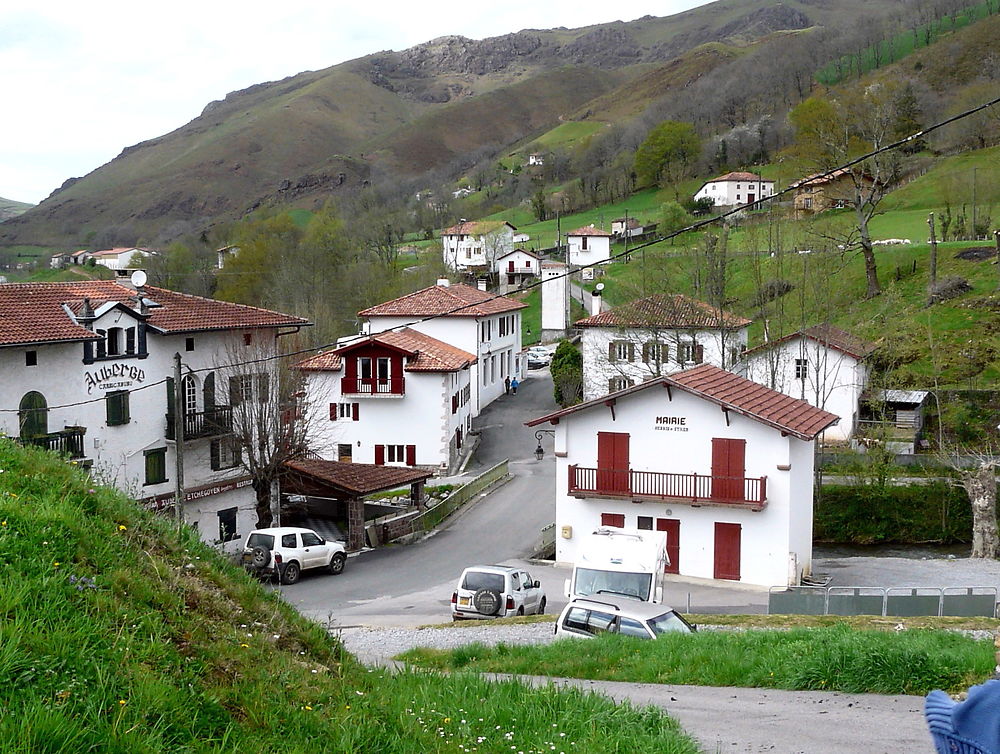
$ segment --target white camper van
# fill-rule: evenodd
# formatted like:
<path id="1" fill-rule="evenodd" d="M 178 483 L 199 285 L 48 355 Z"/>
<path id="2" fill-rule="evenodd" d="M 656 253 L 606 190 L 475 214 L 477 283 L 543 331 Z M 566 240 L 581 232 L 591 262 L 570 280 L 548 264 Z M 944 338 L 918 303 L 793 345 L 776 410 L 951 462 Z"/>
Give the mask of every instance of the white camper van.
<path id="1" fill-rule="evenodd" d="M 663 575 L 669 560 L 666 550 L 666 533 L 661 531 L 601 528 L 588 535 L 579 560 L 575 563 L 571 579 L 565 585 L 566 596 L 570 598 L 602 595 L 625 597 L 645 602 L 662 602 Z"/>

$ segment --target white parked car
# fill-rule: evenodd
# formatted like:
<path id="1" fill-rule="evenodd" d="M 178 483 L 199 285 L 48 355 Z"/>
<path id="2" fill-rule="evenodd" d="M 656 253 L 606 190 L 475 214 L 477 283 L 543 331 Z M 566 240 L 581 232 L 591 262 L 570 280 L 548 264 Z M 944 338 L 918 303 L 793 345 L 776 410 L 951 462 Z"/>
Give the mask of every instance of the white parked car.
<path id="1" fill-rule="evenodd" d="M 251 531 L 245 542 L 242 560 L 245 569 L 259 576 L 268 577 L 278 575 L 281 584 L 295 584 L 304 570 L 321 568 L 333 574 L 340 574 L 344 569 L 346 562 L 346 549 L 342 543 L 334 541 L 328 542 L 311 529 L 292 527 L 275 527 Z"/>
<path id="2" fill-rule="evenodd" d="M 488 619 L 518 615 L 544 613 L 546 602 L 545 594 L 537 580 L 533 580 L 527 571 L 520 568 L 496 565 L 483 565 L 465 568 L 451 597 L 452 620 L 475 619 Z"/>
<path id="3" fill-rule="evenodd" d="M 543 346 L 532 346 L 527 349 L 526 353 L 527 363 L 529 368 L 541 368 L 547 366 L 551 363 L 552 351 Z"/>
<path id="4" fill-rule="evenodd" d="M 590 638 L 605 633 L 614 633 L 652 640 L 668 632 L 692 632 L 697 629 L 671 608 L 663 604 L 640 602 L 630 599 L 601 595 L 590 598 L 575 598 L 564 608 L 557 621 L 555 629 L 556 636 Z"/>

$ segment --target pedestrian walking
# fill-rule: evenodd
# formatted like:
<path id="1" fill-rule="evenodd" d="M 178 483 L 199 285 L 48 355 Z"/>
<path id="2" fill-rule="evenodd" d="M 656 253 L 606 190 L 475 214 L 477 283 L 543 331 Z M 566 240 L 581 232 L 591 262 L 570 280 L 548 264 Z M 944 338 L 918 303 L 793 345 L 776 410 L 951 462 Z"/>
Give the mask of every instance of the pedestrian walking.
<path id="1" fill-rule="evenodd" d="M 519 383 L 516 377 L 510 382 L 510 387 L 513 394 L 516 395 L 518 389 Z"/>
<path id="2" fill-rule="evenodd" d="M 509 394 L 510 393 L 511 385 L 511 380 L 509 376 L 507 376 L 504 381 L 505 389 L 505 394 Z"/>

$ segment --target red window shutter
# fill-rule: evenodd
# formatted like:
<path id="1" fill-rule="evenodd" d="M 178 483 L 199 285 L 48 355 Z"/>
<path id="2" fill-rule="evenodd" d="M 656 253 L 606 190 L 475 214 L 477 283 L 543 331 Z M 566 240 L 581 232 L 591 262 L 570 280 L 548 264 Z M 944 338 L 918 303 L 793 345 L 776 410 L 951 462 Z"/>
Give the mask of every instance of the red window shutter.
<path id="1" fill-rule="evenodd" d="M 634 361 L 634 343 L 628 343 L 628 358 L 629 362 Z"/>
<path id="2" fill-rule="evenodd" d="M 625 522 L 625 518 L 624 514 L 601 513 L 601 526 L 620 528 L 624 528 Z"/>
<path id="3" fill-rule="evenodd" d="M 694 353 L 694 361 L 699 364 L 704 362 L 704 346 L 700 344 L 695 346 Z"/>
<path id="4" fill-rule="evenodd" d="M 359 421 L 359 403 L 355 402 L 356 403 L 352 403 L 352 421 Z"/>
<path id="5" fill-rule="evenodd" d="M 409 466 L 416 466 L 416 450 L 415 445 L 406 445 L 406 464 Z"/>
<path id="6" fill-rule="evenodd" d="M 336 421 L 338 418 L 338 404 L 334 403 L 329 403 L 329 417 L 330 421 Z"/>
<path id="7" fill-rule="evenodd" d="M 375 465 L 385 465 L 385 445 L 375 445 Z"/>
<path id="8" fill-rule="evenodd" d="M 608 358 L 609 362 L 613 363 L 616 359 L 615 360 L 616 350 L 616 346 L 615 342 L 609 343 Z"/>

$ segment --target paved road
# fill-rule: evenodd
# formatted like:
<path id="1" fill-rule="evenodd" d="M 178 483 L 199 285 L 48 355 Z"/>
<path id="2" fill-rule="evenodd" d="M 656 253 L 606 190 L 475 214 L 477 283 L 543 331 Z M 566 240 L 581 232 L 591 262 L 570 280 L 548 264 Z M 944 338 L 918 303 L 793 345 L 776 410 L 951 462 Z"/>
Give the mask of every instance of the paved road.
<path id="1" fill-rule="evenodd" d="M 409 626 L 450 621 L 450 596 L 463 567 L 478 563 L 520 563 L 535 551 L 541 528 L 554 521 L 554 460 L 549 437 L 542 438 L 548 452 L 542 461 L 536 460 L 534 431 L 522 425 L 525 420 L 556 409 L 548 370 L 534 370 L 521 385 L 517 395 L 502 396 L 485 410 L 473 425 L 481 431 L 481 444 L 468 471 L 473 475 L 509 457 L 512 479 L 485 498 L 469 505 L 432 536 L 412 545 L 383 547 L 350 558 L 344 573 L 337 577 L 306 573 L 297 585 L 281 587 L 285 599 L 311 618 L 337 626 L 358 625 Z M 548 594 L 561 594 L 564 576 L 552 573 L 553 569 L 526 564 L 533 576 L 542 580 Z"/>

